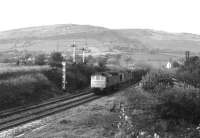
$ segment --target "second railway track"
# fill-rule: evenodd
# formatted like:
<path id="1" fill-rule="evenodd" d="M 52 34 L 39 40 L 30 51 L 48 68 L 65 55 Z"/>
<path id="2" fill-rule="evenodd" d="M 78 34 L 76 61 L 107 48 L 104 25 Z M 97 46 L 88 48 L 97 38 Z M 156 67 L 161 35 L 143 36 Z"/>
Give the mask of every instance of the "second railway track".
<path id="1" fill-rule="evenodd" d="M 102 97 L 94 94 L 91 89 L 87 88 L 89 89 L 80 90 L 78 91 L 82 93 L 71 95 L 73 96 L 62 96 L 57 98 L 51 99 L 48 101 L 40 104 L 29 106 L 24 106 L 17 108 L 7 110 L 3 111 L 0 112 L 0 131 L 1 131 L 14 127 L 45 117 L 71 108 L 82 104 L 96 99 Z M 129 86 L 123 84 L 119 90 L 121 90 L 125 88 L 135 87 L 137 84 Z"/>
<path id="2" fill-rule="evenodd" d="M 53 100 L 44 103 L 28 107 L 21 107 L 12 111 L 13 110 L 9 110 L 6 112 L 2 112 L 2 114 L 0 116 L 0 131 L 1 131 L 29 122 L 39 119 L 46 116 L 51 115 L 56 113 L 82 104 L 93 100 L 98 98 L 101 96 L 98 96 L 92 93 L 93 92 L 89 89 L 88 89 L 84 92 L 71 96 L 66 97 L 64 96 L 61 97 L 56 99 L 51 99 Z"/>
<path id="3" fill-rule="evenodd" d="M 44 106 L 45 105 L 46 105 L 50 104 L 55 103 L 62 100 L 66 100 L 80 96 L 91 92 L 91 89 L 87 88 L 85 89 L 75 91 L 75 93 L 78 92 L 78 94 L 74 94 L 70 96 L 69 95 L 65 95 L 58 97 L 50 99 L 48 101 L 38 104 L 26 106 L 21 106 L 14 108 L 9 109 L 1 111 L 0 112 L 0 119 L 5 118 L 3 117 L 8 117 L 8 116 L 22 112 L 28 110 L 33 109 Z"/>

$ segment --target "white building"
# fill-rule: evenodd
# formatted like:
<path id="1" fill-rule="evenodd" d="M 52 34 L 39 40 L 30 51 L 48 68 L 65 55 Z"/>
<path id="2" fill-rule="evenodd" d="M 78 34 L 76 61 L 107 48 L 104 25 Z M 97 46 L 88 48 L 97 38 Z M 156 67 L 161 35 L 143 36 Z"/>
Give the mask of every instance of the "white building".
<path id="1" fill-rule="evenodd" d="M 172 67 L 172 66 L 171 62 L 168 61 L 166 65 L 167 70 L 168 69 L 171 69 Z"/>

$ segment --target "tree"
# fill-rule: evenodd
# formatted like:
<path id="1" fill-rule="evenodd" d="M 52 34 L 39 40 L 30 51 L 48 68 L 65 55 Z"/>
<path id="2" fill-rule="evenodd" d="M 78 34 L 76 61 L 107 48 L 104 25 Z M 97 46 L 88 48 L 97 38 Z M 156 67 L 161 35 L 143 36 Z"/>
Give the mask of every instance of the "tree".
<path id="1" fill-rule="evenodd" d="M 103 57 L 100 57 L 97 59 L 98 65 L 101 69 L 105 69 L 106 67 L 107 62 L 107 58 Z"/>
<path id="2" fill-rule="evenodd" d="M 63 57 L 61 53 L 62 52 L 55 52 L 51 53 L 49 60 L 49 65 L 52 67 L 61 67 L 62 66 L 61 62 L 63 61 Z"/>
<path id="3" fill-rule="evenodd" d="M 24 57 L 26 60 L 31 57 L 32 57 L 32 54 L 28 53 L 25 53 Z"/>
<path id="4" fill-rule="evenodd" d="M 180 64 L 176 61 L 175 60 L 172 64 L 173 67 L 176 68 L 180 67 Z"/>
<path id="5" fill-rule="evenodd" d="M 200 58 L 196 56 L 194 56 L 190 57 L 187 61 L 185 61 L 184 65 L 180 66 L 176 73 L 176 77 L 179 78 L 177 79 L 184 82 L 195 87 L 200 88 Z"/>
<path id="6" fill-rule="evenodd" d="M 88 64 L 92 64 L 91 65 L 95 63 L 95 58 L 93 56 L 89 55 L 90 56 L 86 57 L 86 61 L 84 61 Z"/>
<path id="7" fill-rule="evenodd" d="M 38 65 L 44 65 L 45 63 L 45 57 L 46 59 L 45 54 L 40 54 L 36 56 L 35 59 L 35 64 Z"/>

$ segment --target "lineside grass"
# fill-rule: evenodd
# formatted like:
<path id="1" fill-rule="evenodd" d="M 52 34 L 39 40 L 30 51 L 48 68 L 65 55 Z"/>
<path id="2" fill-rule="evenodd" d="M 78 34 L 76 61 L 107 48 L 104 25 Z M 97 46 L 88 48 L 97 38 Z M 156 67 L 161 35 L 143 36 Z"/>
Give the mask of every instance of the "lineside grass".
<path id="1" fill-rule="evenodd" d="M 38 103 L 45 100 L 55 96 L 56 95 L 61 93 L 57 88 L 54 83 L 50 81 L 48 77 L 44 74 L 44 72 L 50 70 L 50 66 L 8 66 L 4 67 L 1 67 L 0 70 L 0 110 L 2 110 L 6 109 L 23 105 L 27 105 L 31 104 Z"/>
<path id="2" fill-rule="evenodd" d="M 1 67 L 0 70 L 0 80 L 6 79 L 12 77 L 16 77 L 22 75 L 28 74 L 31 73 L 35 73 L 49 70 L 51 68 L 48 66 L 10 66 L 6 67 Z"/>
<path id="3" fill-rule="evenodd" d="M 15 77 L 14 77 L 4 80 L 0 80 L 0 108 L 1 110 L 5 109 L 22 105 L 28 105 L 26 104 L 36 103 L 44 100 L 54 96 L 58 92 L 54 86 L 48 79 L 48 78 L 41 73 L 32 73 L 23 75 Z"/>

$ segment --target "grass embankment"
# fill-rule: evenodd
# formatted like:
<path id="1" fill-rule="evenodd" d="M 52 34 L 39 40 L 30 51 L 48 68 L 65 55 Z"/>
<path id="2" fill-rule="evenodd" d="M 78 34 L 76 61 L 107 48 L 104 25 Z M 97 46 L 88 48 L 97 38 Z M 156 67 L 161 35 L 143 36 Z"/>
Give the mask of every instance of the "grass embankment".
<path id="1" fill-rule="evenodd" d="M 61 91 L 62 83 L 62 69 L 58 68 L 54 69 L 48 66 L 13 66 L 11 67 L 4 67 L 0 69 L 0 110 L 6 109 L 23 105 L 35 104 L 48 99 L 60 95 L 67 93 Z M 101 70 L 101 68 L 91 66 L 84 64 L 77 64 L 73 65 L 67 65 L 66 77 L 67 81 L 67 92 L 73 90 L 84 88 L 90 85 L 90 78 L 91 74 L 97 71 Z"/>
<path id="2" fill-rule="evenodd" d="M 141 85 L 131 89 L 126 90 L 123 94 L 122 92 L 119 97 L 115 99 L 113 106 L 110 111 L 110 115 L 117 120 L 108 121 L 104 123 L 107 116 L 102 116 L 99 119 L 97 115 L 90 117 L 95 122 L 101 122 L 106 126 L 113 126 L 111 127 L 107 127 L 106 131 L 107 135 L 110 131 L 114 134 L 111 136 L 124 137 L 128 136 L 131 137 L 155 137 L 156 134 L 163 138 L 174 137 L 180 138 L 185 137 L 200 137 L 199 132 L 200 104 L 200 96 L 199 89 L 193 88 L 185 88 L 174 85 L 171 78 L 171 75 L 164 71 L 152 71 L 145 76 L 141 82 Z M 110 125 L 116 122 L 118 126 L 119 124 L 119 129 L 115 126 Z M 121 108 L 119 108 L 119 104 L 122 104 Z M 116 119 L 116 115 L 121 116 Z"/>
<path id="3" fill-rule="evenodd" d="M 74 108 L 72 115 L 65 115 L 64 119 L 62 119 L 58 122 L 53 124 L 53 126 L 48 126 L 45 130 L 41 130 L 41 134 L 37 134 L 41 137 L 46 137 L 50 136 L 59 137 L 73 137 L 77 138 L 81 137 L 85 138 L 88 137 L 92 137 L 103 138 L 101 137 L 110 138 L 120 138 L 126 136 L 125 129 L 129 126 L 122 123 L 124 122 L 120 118 L 120 102 L 126 107 L 125 113 L 129 115 L 129 119 L 134 126 L 131 131 L 136 133 L 137 132 L 145 131 L 146 132 L 148 131 L 149 134 L 152 134 L 154 130 L 152 127 L 155 121 L 154 116 L 154 112 L 152 112 L 152 105 L 156 105 L 156 99 L 147 92 L 142 92 L 137 88 L 129 88 L 119 93 L 106 97 L 100 99 L 88 104 L 81 107 Z M 118 128 L 119 123 L 124 124 Z M 128 108 L 132 110 L 132 112 L 128 112 Z"/>
<path id="4" fill-rule="evenodd" d="M 125 137 L 127 136 L 132 137 L 136 136 L 143 137 L 148 137 L 153 138 L 156 134 L 163 138 L 169 138 L 167 137 L 177 138 L 188 137 L 186 138 L 195 137 L 199 137 L 199 129 L 198 125 L 199 115 L 199 105 L 198 107 L 199 99 L 199 93 L 195 90 L 192 91 L 187 89 L 177 88 L 166 89 L 162 95 L 150 92 L 143 90 L 140 86 L 135 88 L 129 89 L 123 93 L 120 97 L 115 100 L 116 105 L 122 102 L 123 108 L 116 107 L 116 113 L 122 117 L 117 120 L 120 125 L 119 129 L 115 128 L 115 136 L 121 137 Z M 121 111 L 124 109 L 124 112 Z"/>
<path id="5" fill-rule="evenodd" d="M 156 134 L 164 138 L 173 137 L 171 138 L 194 137 L 194 138 L 199 137 L 198 123 L 199 124 L 200 107 L 199 90 L 195 88 L 184 88 L 172 85 L 170 76 L 165 72 L 160 71 L 158 72 L 153 71 L 145 77 L 143 79 L 140 86 L 134 88 L 130 88 L 120 93 L 110 96 L 102 98 L 91 103 L 86 104 L 80 107 L 81 108 L 72 109 L 72 114 L 65 114 L 63 119 L 56 123 L 54 122 L 51 126 L 41 130 L 40 137 L 48 136 L 77 137 L 112 137 L 119 138 L 128 136 L 137 137 L 146 137 L 153 138 Z M 120 109 L 120 104 L 122 105 Z"/>
<path id="6" fill-rule="evenodd" d="M 16 77 L 28 74 L 32 74 L 30 73 L 34 74 L 35 73 L 49 70 L 51 68 L 48 66 L 10 66 L 6 67 L 1 67 L 0 70 L 0 80 L 3 80 Z"/>
<path id="7" fill-rule="evenodd" d="M 149 119 L 152 121 L 154 120 L 154 122 L 150 128 L 153 128 L 153 132 L 158 134 L 162 137 L 169 137 L 167 136 L 176 137 L 200 137 L 199 132 L 199 128 L 198 126 L 200 122 L 199 117 L 200 119 L 200 94 L 198 88 L 190 87 L 187 88 L 182 86 L 177 85 L 173 81 L 169 72 L 158 70 L 160 71 L 152 71 L 147 74 L 143 79 L 141 83 L 142 88 L 140 88 L 142 92 L 148 93 L 149 97 L 153 97 L 157 101 L 152 104 L 148 104 L 152 107 L 151 113 L 155 112 L 154 113 L 153 118 Z M 148 126 L 149 123 L 144 123 Z M 145 120 L 144 118 L 141 120 Z M 132 96 L 127 96 L 130 97 Z"/>
<path id="8" fill-rule="evenodd" d="M 60 93 L 53 83 L 45 76 L 43 72 L 48 70 L 51 69 L 47 66 L 27 66 L 25 67 L 14 67 L 4 68 L 0 70 L 0 110 L 6 109 L 22 105 L 25 105 L 37 103 L 43 101 Z"/>

